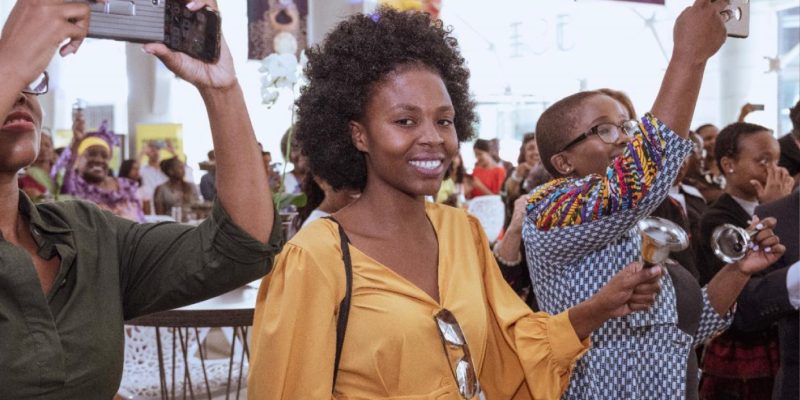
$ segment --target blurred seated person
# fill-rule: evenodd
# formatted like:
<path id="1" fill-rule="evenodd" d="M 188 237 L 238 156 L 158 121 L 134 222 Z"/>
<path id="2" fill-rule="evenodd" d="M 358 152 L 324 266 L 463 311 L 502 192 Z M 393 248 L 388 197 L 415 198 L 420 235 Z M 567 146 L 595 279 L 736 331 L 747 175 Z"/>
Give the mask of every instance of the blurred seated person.
<path id="1" fill-rule="evenodd" d="M 490 152 L 494 160 L 501 166 L 505 169 L 507 175 L 514 169 L 514 165 L 510 162 L 502 159 L 500 156 L 499 151 L 500 143 L 498 138 L 494 138 L 489 140 Z"/>
<path id="2" fill-rule="evenodd" d="M 273 164 L 272 160 L 271 151 L 261 151 L 261 152 L 264 165 L 267 171 L 269 186 L 272 191 L 276 192 L 280 189 L 281 179 L 280 180 L 281 175 L 278 171 L 277 168 L 279 164 L 277 163 Z"/>
<path id="3" fill-rule="evenodd" d="M 43 128 L 41 138 L 39 155 L 34 163 L 25 169 L 25 174 L 18 179 L 19 188 L 25 192 L 34 202 L 44 201 L 50 199 L 57 199 L 57 189 L 55 181 L 50 174 L 57 157 L 54 151 L 51 134 Z"/>
<path id="4" fill-rule="evenodd" d="M 473 146 L 476 162 L 472 175 L 467 175 L 465 182 L 465 197 L 469 199 L 480 196 L 491 195 L 499 195 L 503 183 L 506 175 L 506 170 L 502 165 L 498 164 L 491 153 L 491 146 L 489 141 L 484 139 L 477 139 Z"/>
<path id="5" fill-rule="evenodd" d="M 98 131 L 85 133 L 85 122 L 82 115 L 77 115 L 73 125 L 73 138 L 70 148 L 65 151 L 59 159 L 59 163 L 64 162 L 66 167 L 62 189 L 62 193 L 95 203 L 98 207 L 110 211 L 120 217 L 137 222 L 144 222 L 144 215 L 142 205 L 138 193 L 139 185 L 133 180 L 122 177 L 116 178 L 109 174 L 110 169 L 109 164 L 112 157 L 113 147 L 117 145 L 117 137 L 107 129 L 107 122 L 104 121 Z"/>
<path id="6" fill-rule="evenodd" d="M 702 137 L 693 131 L 690 131 L 689 137 L 693 143 L 693 150 L 687 159 L 689 163 L 685 176 L 682 181 L 682 185 L 694 188 L 699 191 L 705 201 L 706 205 L 710 204 L 717 200 L 722 194 L 723 190 L 719 184 L 714 182 L 708 178 L 706 164 L 706 160 L 707 152 Z M 703 215 L 701 210 L 700 215 Z"/>
<path id="7" fill-rule="evenodd" d="M 360 191 L 355 189 L 344 187 L 338 190 L 335 189 L 322 178 L 309 173 L 305 179 L 302 192 L 306 194 L 307 198 L 307 202 L 305 206 L 298 209 L 297 221 L 301 229 L 316 220 L 330 215 L 347 206 L 360 196 Z"/>
<path id="8" fill-rule="evenodd" d="M 150 202 L 146 202 L 142 201 L 143 197 L 142 178 L 140 172 L 140 163 L 138 159 L 128 159 L 123 161 L 120 165 L 118 176 L 122 178 L 127 178 L 137 183 L 139 187 L 137 192 L 142 203 L 143 212 L 147 215 L 152 213 Z"/>
<path id="9" fill-rule="evenodd" d="M 722 194 L 722 190 L 725 184 L 723 175 L 721 175 L 715 160 L 714 152 L 716 139 L 719 133 L 719 129 L 714 124 L 703 124 L 694 130 L 702 140 L 704 157 L 701 167 L 700 175 L 707 189 L 703 191 L 704 196 L 709 204 L 714 202 Z M 699 184 L 697 188 L 702 188 Z"/>
<path id="10" fill-rule="evenodd" d="M 160 167 L 163 173 L 168 177 L 168 181 L 158 186 L 155 191 L 154 196 L 154 204 L 156 214 L 163 215 L 170 215 L 173 207 L 179 207 L 183 209 L 188 209 L 191 205 L 200 201 L 200 195 L 196 185 L 186 182 L 184 179 L 185 170 L 183 162 L 177 157 L 173 157 L 160 162 Z"/>
<path id="11" fill-rule="evenodd" d="M 146 163 L 140 163 L 140 174 L 142 178 L 142 200 L 145 204 L 153 201 L 154 192 L 156 187 L 166 182 L 168 178 L 160 168 L 160 164 L 162 153 L 165 152 L 172 157 L 179 157 L 179 154 L 175 148 L 171 139 L 163 140 L 149 140 L 144 143 L 144 147 L 139 156 L 140 161 L 144 155 L 147 159 Z M 193 171 L 191 167 L 185 164 L 185 168 L 184 179 L 188 182 L 193 182 Z"/>
<path id="12" fill-rule="evenodd" d="M 141 187 L 142 179 L 140 173 L 140 164 L 138 160 L 134 159 L 125 159 L 121 164 L 119 170 L 118 176 L 120 177 L 129 179 L 135 182 Z"/>
<path id="13" fill-rule="evenodd" d="M 215 180 L 216 175 L 215 154 L 213 150 L 212 150 L 207 153 L 208 161 L 200 164 L 200 168 L 208 171 L 201 177 L 200 186 L 200 191 L 204 200 L 209 201 L 213 201 L 216 196 L 216 191 Z"/>
<path id="14" fill-rule="evenodd" d="M 504 186 L 509 204 L 507 204 L 507 209 L 513 209 L 512 203 L 522 194 L 527 193 L 534 188 L 526 186 L 526 181 L 533 168 L 540 163 L 540 158 L 534 132 L 524 134 L 520 149 L 520 153 L 517 161 L 518 165 L 509 174 Z"/>
<path id="15" fill-rule="evenodd" d="M 291 148 L 287 149 L 289 147 L 288 140 L 293 129 L 291 126 L 284 134 L 281 140 L 281 153 L 286 163 L 292 163 L 293 169 L 285 174 L 283 185 L 283 191 L 290 194 L 297 194 L 302 192 L 302 185 L 308 172 L 307 158 L 302 155 L 301 149 L 296 139 L 292 138 Z M 287 150 L 289 154 L 287 156 Z"/>
<path id="16" fill-rule="evenodd" d="M 453 159 L 445 174 L 445 177 L 436 198 L 436 202 L 446 204 L 455 207 L 459 207 L 461 202 L 463 199 L 463 185 L 466 173 L 465 169 L 463 165 L 463 161 L 460 154 L 456 154 Z"/>

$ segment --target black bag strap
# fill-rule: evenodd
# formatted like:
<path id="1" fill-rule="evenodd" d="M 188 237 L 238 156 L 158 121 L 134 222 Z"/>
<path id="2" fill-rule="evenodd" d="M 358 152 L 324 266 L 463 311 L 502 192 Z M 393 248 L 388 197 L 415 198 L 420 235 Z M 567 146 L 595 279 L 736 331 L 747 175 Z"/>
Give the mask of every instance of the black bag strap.
<path id="1" fill-rule="evenodd" d="M 346 288 L 345 295 L 340 303 L 336 331 L 336 349 L 332 388 L 335 388 L 343 345 L 348 319 L 350 306 L 350 302 L 352 290 L 352 264 L 349 249 L 349 240 L 341 224 L 332 216 L 324 217 L 330 220 L 337 224 L 341 243 L 342 257 L 344 263 L 346 278 Z"/>

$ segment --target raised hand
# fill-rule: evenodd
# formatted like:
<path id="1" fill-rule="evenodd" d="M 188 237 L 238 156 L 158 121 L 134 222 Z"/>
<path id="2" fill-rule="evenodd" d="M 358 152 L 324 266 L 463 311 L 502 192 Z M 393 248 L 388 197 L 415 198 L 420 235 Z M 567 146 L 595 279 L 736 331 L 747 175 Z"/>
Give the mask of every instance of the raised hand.
<path id="1" fill-rule="evenodd" d="M 233 86 L 236 82 L 236 76 L 233 61 L 228 47 L 225 40 L 221 37 L 220 57 L 216 64 L 209 64 L 191 57 L 183 53 L 172 51 L 163 44 L 159 43 L 150 43 L 143 46 L 143 51 L 156 56 L 173 72 L 181 78 L 194 85 L 199 89 L 224 89 Z M 218 10 L 215 0 L 194 0 L 186 5 L 190 10 L 195 11 L 208 7 Z"/>
<path id="2" fill-rule="evenodd" d="M 784 245 L 780 244 L 780 238 L 773 233 L 772 229 L 777 223 L 776 219 L 771 217 L 761 220 L 755 215 L 748 230 L 758 230 L 753 241 L 753 245 L 747 252 L 745 256 L 742 260 L 738 261 L 736 265 L 741 273 L 749 275 L 762 271 L 781 257 L 786 250 Z"/>
<path id="3" fill-rule="evenodd" d="M 746 103 L 741 107 L 739 115 L 737 119 L 738 122 L 745 122 L 745 117 L 754 111 L 755 111 L 755 109 L 754 105 L 750 103 Z"/>
<path id="4" fill-rule="evenodd" d="M 681 137 L 687 138 L 695 108 L 707 60 L 718 51 L 727 38 L 727 33 L 721 13 L 729 4 L 729 0 L 696 0 L 694 4 L 683 11 L 676 21 L 673 32 L 674 40 L 673 53 L 657 97 L 651 109 L 652 113 Z"/>
<path id="5" fill-rule="evenodd" d="M 73 120 L 72 130 L 73 134 L 71 145 L 70 144 L 73 157 L 77 157 L 77 150 L 79 146 L 81 141 L 86 137 L 85 126 L 85 121 L 83 117 L 82 113 L 78 113 Z"/>
<path id="6" fill-rule="evenodd" d="M 15 3 L 3 27 L 0 42 L 0 58 L 9 71 L 17 75 L 20 88 L 36 78 L 49 64 L 56 50 L 60 48 L 60 54 L 64 56 L 76 52 L 88 30 L 90 9 L 87 3 L 68 3 L 63 0 L 20 0 Z M 62 45 L 65 40 L 70 41 Z"/>
<path id="7" fill-rule="evenodd" d="M 794 180 L 786 168 L 773 165 L 767 168 L 767 175 L 766 182 L 763 184 L 757 180 L 751 180 L 750 182 L 755 189 L 760 203 L 768 203 L 786 196 L 790 194 L 794 184 Z"/>
<path id="8" fill-rule="evenodd" d="M 673 32 L 674 40 L 673 58 L 677 57 L 694 64 L 703 63 L 718 51 L 727 38 L 727 31 L 724 23 L 727 17 L 722 13 L 730 4 L 730 0 L 696 0 L 692 6 L 687 8 L 681 13 L 676 21 Z"/>

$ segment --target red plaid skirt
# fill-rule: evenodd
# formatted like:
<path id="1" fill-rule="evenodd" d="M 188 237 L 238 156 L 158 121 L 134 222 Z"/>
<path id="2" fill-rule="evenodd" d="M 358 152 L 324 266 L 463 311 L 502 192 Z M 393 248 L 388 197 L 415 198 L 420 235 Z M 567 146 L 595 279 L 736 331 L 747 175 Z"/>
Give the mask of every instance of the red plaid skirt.
<path id="1" fill-rule="evenodd" d="M 706 347 L 701 366 L 703 373 L 700 389 L 700 398 L 705 399 L 771 399 L 773 380 L 779 368 L 779 349 L 777 335 L 771 331 L 758 340 L 738 340 L 729 333 L 724 333 L 711 341 Z"/>

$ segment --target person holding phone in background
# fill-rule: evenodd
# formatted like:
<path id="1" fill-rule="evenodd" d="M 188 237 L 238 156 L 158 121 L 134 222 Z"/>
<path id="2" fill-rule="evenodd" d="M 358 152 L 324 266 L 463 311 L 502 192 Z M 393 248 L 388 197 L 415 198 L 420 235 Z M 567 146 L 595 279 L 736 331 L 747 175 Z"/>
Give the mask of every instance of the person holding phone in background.
<path id="1" fill-rule="evenodd" d="M 224 293 L 266 274 L 280 246 L 280 224 L 274 224 L 275 212 L 256 141 L 228 48 L 224 44 L 217 64 L 207 64 L 168 50 L 163 44 L 146 44 L 143 51 L 158 56 L 171 71 L 197 88 L 205 102 L 217 156 L 218 196 L 211 217 L 197 227 L 174 224 L 140 225 L 114 216 L 89 203 L 74 201 L 35 205 L 17 187 L 17 172 L 34 161 L 39 151 L 42 111 L 37 95 L 44 93 L 48 86 L 39 79 L 57 49 L 63 57 L 76 52 L 87 32 L 89 6 L 60 0 L 16 1 L 0 35 L 0 156 L 0 360 L 0 397 L 16 399 L 111 399 L 119 388 L 123 356 L 123 321 L 139 316 L 186 305 Z M 207 6 L 217 8 L 212 0 L 195 0 L 189 4 L 191 12 Z"/>

